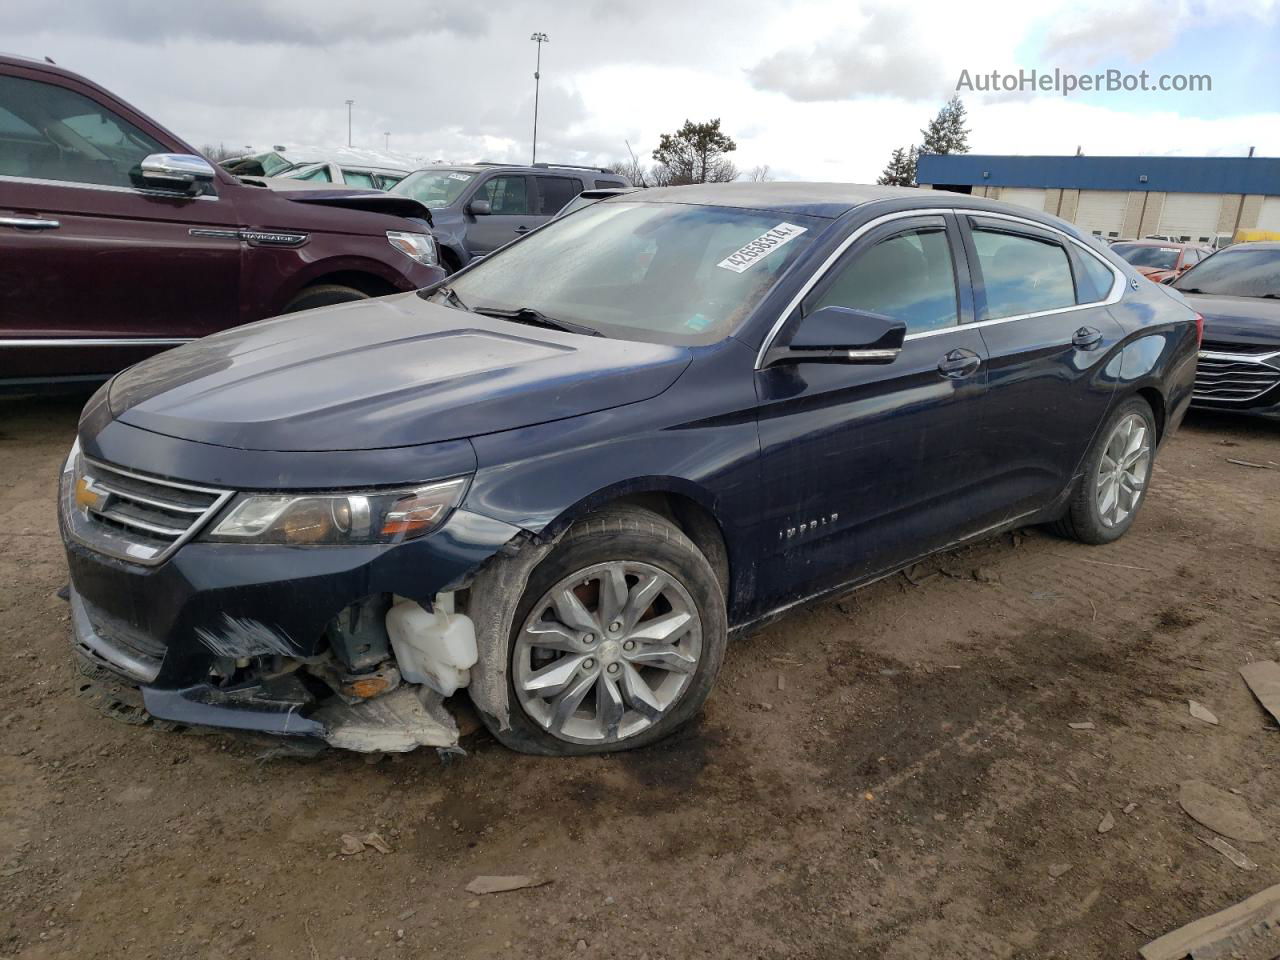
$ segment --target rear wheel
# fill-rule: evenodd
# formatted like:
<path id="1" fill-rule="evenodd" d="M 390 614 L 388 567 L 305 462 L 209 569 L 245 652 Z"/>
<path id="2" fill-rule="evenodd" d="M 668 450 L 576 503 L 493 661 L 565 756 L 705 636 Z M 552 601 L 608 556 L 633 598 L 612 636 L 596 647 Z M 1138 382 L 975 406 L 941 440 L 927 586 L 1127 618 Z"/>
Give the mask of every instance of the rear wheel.
<path id="1" fill-rule="evenodd" d="M 1154 457 L 1156 428 L 1150 405 L 1141 397 L 1131 397 L 1120 404 L 1099 434 L 1085 461 L 1084 474 L 1063 518 L 1054 525 L 1056 531 L 1065 536 L 1090 544 L 1110 543 L 1123 535 L 1134 522 L 1149 484 Z"/>
<path id="2" fill-rule="evenodd" d="M 342 303 L 368 299 L 368 295 L 354 288 L 337 284 L 320 284 L 302 290 L 284 309 L 283 313 L 289 313 Z"/>
<path id="3" fill-rule="evenodd" d="M 508 645 L 510 730 L 492 730 L 500 741 L 520 751 L 549 755 L 577 755 L 606 752 L 647 745 L 670 734 L 696 714 L 708 696 L 723 657 L 727 633 L 725 606 L 718 580 L 708 560 L 680 530 L 658 514 L 639 508 L 605 510 L 576 523 L 555 550 L 535 569 L 518 604 Z"/>

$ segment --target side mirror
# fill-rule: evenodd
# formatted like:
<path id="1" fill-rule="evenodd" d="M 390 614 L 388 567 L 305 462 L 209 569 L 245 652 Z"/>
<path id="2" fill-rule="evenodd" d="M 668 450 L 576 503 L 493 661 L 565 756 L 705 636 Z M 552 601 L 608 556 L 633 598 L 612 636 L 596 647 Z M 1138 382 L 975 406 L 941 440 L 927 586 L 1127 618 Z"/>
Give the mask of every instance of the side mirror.
<path id="1" fill-rule="evenodd" d="M 148 155 L 140 164 L 140 179 L 148 186 L 188 193 L 196 193 L 201 184 L 212 180 L 215 175 L 214 167 L 202 157 L 194 155 L 165 153 Z"/>
<path id="2" fill-rule="evenodd" d="M 901 351 L 906 335 L 906 323 L 884 315 L 837 306 L 825 306 L 803 317 L 795 327 L 787 345 L 773 345 L 765 356 L 765 367 L 783 363 L 820 362 L 834 363 L 881 364 L 892 362 Z"/>
<path id="3" fill-rule="evenodd" d="M 492 214 L 492 209 L 490 201 L 482 199 L 474 199 L 467 206 L 468 212 L 475 216 L 483 216 Z"/>

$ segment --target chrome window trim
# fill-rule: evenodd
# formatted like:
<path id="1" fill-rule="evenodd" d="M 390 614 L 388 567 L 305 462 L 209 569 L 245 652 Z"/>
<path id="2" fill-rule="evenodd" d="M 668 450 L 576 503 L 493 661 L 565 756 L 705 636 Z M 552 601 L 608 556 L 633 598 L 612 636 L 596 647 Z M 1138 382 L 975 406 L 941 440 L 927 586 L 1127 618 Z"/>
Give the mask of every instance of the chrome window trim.
<path id="1" fill-rule="evenodd" d="M 1051 232 L 1070 242 L 1111 270 L 1114 278 L 1111 290 L 1105 299 L 1043 311 L 953 325 L 905 335 L 907 341 L 952 333 L 958 331 L 1110 305 L 1118 302 L 1122 297 L 1127 278 L 1120 270 L 1083 242 L 1058 227 L 1014 215 L 985 210 L 959 207 L 928 207 L 894 212 L 875 218 L 853 231 L 832 253 L 809 278 L 772 325 L 757 354 L 755 370 L 764 370 L 764 358 L 788 318 L 828 271 L 852 245 L 876 227 L 895 220 L 943 214 L 970 215 L 1003 220 Z"/>
<path id="2" fill-rule="evenodd" d="M 192 342 L 195 338 L 139 338 L 121 337 L 119 338 L 46 338 L 0 339 L 0 348 L 11 347 L 74 347 L 97 346 L 173 346 Z"/>
<path id="3" fill-rule="evenodd" d="M 89 182 L 23 177 L 0 174 L 0 182 L 6 182 L 49 187 L 63 187 L 131 194 L 140 196 L 170 199 L 204 201 L 216 201 L 220 198 L 216 193 L 210 194 L 189 195 L 172 191 L 90 183 Z"/>

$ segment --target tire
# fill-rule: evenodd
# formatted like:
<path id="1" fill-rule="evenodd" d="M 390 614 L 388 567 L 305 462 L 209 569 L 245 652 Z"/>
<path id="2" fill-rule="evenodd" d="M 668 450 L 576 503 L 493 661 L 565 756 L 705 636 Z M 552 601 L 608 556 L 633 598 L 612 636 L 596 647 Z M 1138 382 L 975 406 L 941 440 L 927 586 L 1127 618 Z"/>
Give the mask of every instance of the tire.
<path id="1" fill-rule="evenodd" d="M 531 574 L 516 606 L 505 654 L 510 727 L 504 730 L 482 711 L 486 725 L 501 743 L 520 752 L 550 756 L 577 756 L 645 747 L 669 735 L 693 718 L 707 699 L 723 659 L 727 638 L 727 614 L 718 578 L 707 559 L 679 529 L 657 513 L 638 508 L 608 508 L 578 521 Z M 568 678 L 559 696 L 553 686 L 531 694 L 523 684 L 544 682 L 535 672 L 556 665 Z M 548 593 L 571 588 L 582 607 L 564 617 L 549 605 Z M 643 639 L 646 632 L 656 637 L 688 614 L 686 621 L 667 640 Z M 605 595 L 605 580 L 615 583 L 619 573 L 627 590 L 614 591 L 612 602 Z M 576 704 L 577 709 L 558 722 L 556 708 Z M 536 622 L 540 633 L 525 636 L 526 628 Z M 563 621 L 576 618 L 576 629 L 568 630 Z M 559 643 L 556 649 L 542 648 L 537 642 Z M 610 614 L 611 623 L 602 623 L 600 613 Z M 616 704 L 610 712 L 601 697 Z M 639 678 L 648 694 L 634 684 Z M 649 665 L 659 659 L 667 666 Z"/>
<path id="2" fill-rule="evenodd" d="M 336 284 L 321 284 L 303 289 L 284 309 L 283 313 L 290 313 L 359 300 L 368 299 L 369 295 L 350 287 Z"/>
<path id="3" fill-rule="evenodd" d="M 1156 425 L 1150 404 L 1140 397 L 1130 397 L 1118 405 L 1099 432 L 1084 462 L 1083 474 L 1063 516 L 1051 528 L 1062 536 L 1089 544 L 1104 544 L 1119 540 L 1134 522 L 1149 487 L 1155 451 Z M 1133 496 L 1135 478 L 1120 476 L 1115 485 L 1115 495 L 1119 498 L 1118 509 L 1104 510 L 1107 499 L 1104 495 L 1107 482 L 1105 475 L 1113 461 L 1111 455 L 1120 450 L 1119 432 L 1127 426 L 1137 426 L 1139 422 L 1144 430 L 1134 465 L 1141 465 L 1141 482 Z M 1134 457 L 1134 452 L 1123 453 L 1125 459 Z"/>

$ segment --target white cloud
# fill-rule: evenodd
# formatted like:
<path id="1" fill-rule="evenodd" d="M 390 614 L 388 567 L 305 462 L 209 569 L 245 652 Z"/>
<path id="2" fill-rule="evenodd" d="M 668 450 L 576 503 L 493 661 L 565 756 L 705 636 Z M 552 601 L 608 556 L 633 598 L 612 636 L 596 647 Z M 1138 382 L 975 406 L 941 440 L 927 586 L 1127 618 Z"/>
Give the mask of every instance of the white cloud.
<path id="1" fill-rule="evenodd" d="M 936 6 L 909 8 L 883 0 L 738 0 L 729 8 L 691 4 L 684 0 L 650 0 L 642 5 L 505 0 L 455 7 L 399 0 L 363 7 L 348 0 L 312 0 L 303 7 L 277 0 L 226 0 L 205 19 L 182 15 L 160 0 L 6 0 L 4 46 L 17 52 L 52 57 L 132 102 L 194 144 L 346 143 L 346 98 L 353 98 L 355 145 L 381 149 L 389 130 L 391 150 L 433 160 L 527 160 L 532 122 L 534 45 L 527 38 L 534 29 L 551 34 L 543 53 L 539 159 L 599 163 L 625 156 L 626 140 L 645 159 L 660 135 L 689 119 L 719 118 L 740 146 L 733 158 L 742 170 L 766 162 L 780 178 L 873 181 L 894 147 L 919 141 L 919 130 L 949 94 L 962 68 L 976 71 L 1047 65 L 1020 61 L 1047 44 L 1064 60 L 1096 48 L 1125 14 L 1100 2 L 997 0 L 978 11 Z M 1121 98 L 1111 108 L 1047 94 L 1010 101 L 968 96 L 974 152 L 1073 153 L 1078 143 L 1089 153 L 1235 153 L 1254 143 L 1262 154 L 1279 154 L 1280 109 L 1260 116 L 1217 119 L 1136 112 Z M 1190 9 L 1173 0 L 1152 13 L 1172 23 L 1119 30 L 1130 44 L 1162 44 L 1212 15 L 1202 1 Z M 1223 0 L 1225 10 L 1273 17 L 1280 0 Z"/>

